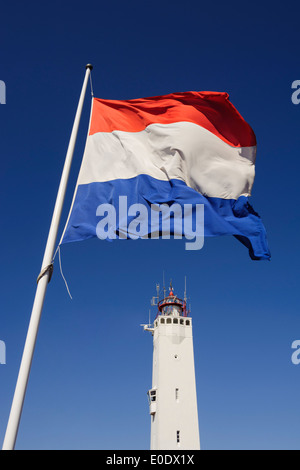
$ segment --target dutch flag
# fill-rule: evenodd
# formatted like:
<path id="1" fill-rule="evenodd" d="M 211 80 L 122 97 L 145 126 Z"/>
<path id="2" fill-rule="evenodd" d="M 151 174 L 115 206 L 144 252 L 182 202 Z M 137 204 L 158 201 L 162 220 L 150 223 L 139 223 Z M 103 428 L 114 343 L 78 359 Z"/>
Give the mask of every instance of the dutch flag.
<path id="1" fill-rule="evenodd" d="M 129 238 L 133 230 L 143 238 L 156 238 L 164 233 L 161 226 L 155 228 L 155 235 L 151 223 L 151 210 L 156 207 L 192 207 L 190 214 L 193 220 L 196 216 L 196 206 L 204 206 L 204 236 L 233 235 L 246 246 L 252 259 L 269 259 L 270 255 L 264 227 L 260 218 L 249 203 L 255 172 L 256 140 L 254 132 L 231 103 L 227 93 L 211 92 L 185 92 L 132 100 L 108 100 L 93 98 L 89 129 L 82 162 L 69 215 L 62 238 L 61 243 L 84 240 L 92 237 L 107 238 Z M 140 211 L 135 214 L 127 210 L 136 205 L 145 207 L 150 217 L 142 221 Z M 174 236 L 180 236 L 174 209 L 171 231 Z M 106 232 L 106 237 L 99 236 L 100 223 Z M 113 207 L 115 212 L 108 217 L 109 207 Z M 182 222 L 182 234 L 189 237 L 190 233 L 184 233 L 184 222 Z M 119 206 L 126 200 L 126 208 Z M 123 210 L 127 219 L 120 215 Z M 190 232 L 194 233 L 191 225 Z"/>

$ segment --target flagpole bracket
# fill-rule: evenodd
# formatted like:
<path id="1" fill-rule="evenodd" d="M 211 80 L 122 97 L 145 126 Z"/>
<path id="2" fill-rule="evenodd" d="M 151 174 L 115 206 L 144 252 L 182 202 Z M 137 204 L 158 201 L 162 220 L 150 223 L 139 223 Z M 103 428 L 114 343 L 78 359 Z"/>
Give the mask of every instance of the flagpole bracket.
<path id="1" fill-rule="evenodd" d="M 51 263 L 43 269 L 42 270 L 37 278 L 37 284 L 38 284 L 41 278 L 48 272 L 49 272 L 48 284 L 50 282 L 52 277 L 53 271 L 53 263 Z"/>

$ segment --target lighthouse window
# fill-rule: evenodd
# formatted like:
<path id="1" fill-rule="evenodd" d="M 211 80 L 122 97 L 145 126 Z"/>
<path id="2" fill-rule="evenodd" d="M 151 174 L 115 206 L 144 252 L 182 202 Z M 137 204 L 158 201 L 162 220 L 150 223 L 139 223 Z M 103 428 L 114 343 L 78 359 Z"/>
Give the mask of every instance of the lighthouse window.
<path id="1" fill-rule="evenodd" d="M 175 306 L 173 308 L 173 312 L 171 312 L 177 316 L 180 316 L 182 311 L 181 307 L 179 306 Z"/>
<path id="2" fill-rule="evenodd" d="M 161 324 L 164 324 L 165 323 L 165 319 L 163 318 L 160 319 Z"/>
<path id="3" fill-rule="evenodd" d="M 169 325 L 172 321 L 171 318 L 167 318 L 167 322 Z"/>
<path id="4" fill-rule="evenodd" d="M 177 430 L 176 435 L 177 443 L 180 443 L 180 432 L 181 431 Z"/>
<path id="5" fill-rule="evenodd" d="M 189 326 L 190 325 L 190 321 L 188 320 L 186 320 L 186 326 Z"/>
<path id="6" fill-rule="evenodd" d="M 180 319 L 180 324 L 183 325 L 184 325 L 184 320 L 182 319 Z"/>
<path id="7" fill-rule="evenodd" d="M 176 318 L 174 318 L 173 321 L 174 324 L 178 324 L 178 319 Z"/>
<path id="8" fill-rule="evenodd" d="M 155 402 L 156 400 L 156 390 L 149 390 L 148 393 L 149 405 L 151 402 Z"/>

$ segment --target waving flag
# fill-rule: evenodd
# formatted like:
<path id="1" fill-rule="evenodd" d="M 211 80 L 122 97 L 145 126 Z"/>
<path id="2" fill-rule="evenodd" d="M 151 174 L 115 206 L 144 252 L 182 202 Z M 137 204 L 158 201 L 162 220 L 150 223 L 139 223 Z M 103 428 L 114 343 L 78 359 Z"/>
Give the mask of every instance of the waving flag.
<path id="1" fill-rule="evenodd" d="M 190 207 L 191 224 L 183 235 L 191 237 L 197 213 L 196 208 L 200 206 L 204 207 L 204 236 L 233 235 L 246 246 L 252 259 L 270 259 L 265 229 L 260 218 L 250 205 L 248 199 L 251 194 L 255 171 L 256 143 L 254 132 L 231 103 L 227 93 L 209 92 L 186 92 L 133 100 L 113 100 L 93 99 L 88 137 L 70 212 L 62 239 L 62 243 L 82 240 L 93 237 L 112 239 L 117 238 L 156 238 L 164 235 L 161 219 L 156 219 L 155 231 L 152 224 L 155 211 L 164 208 L 172 209 L 172 220 L 171 233 L 178 238 L 183 227 L 182 219 L 177 223 L 178 208 Z M 149 216 L 143 211 L 144 206 Z"/>

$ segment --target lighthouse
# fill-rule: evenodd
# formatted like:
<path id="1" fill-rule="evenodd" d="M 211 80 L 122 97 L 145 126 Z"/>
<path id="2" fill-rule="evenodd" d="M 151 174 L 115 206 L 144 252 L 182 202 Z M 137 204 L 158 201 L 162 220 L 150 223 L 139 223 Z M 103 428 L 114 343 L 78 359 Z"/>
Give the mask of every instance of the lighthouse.
<path id="1" fill-rule="evenodd" d="M 192 318 L 187 311 L 186 300 L 186 293 L 183 300 L 176 296 L 171 284 L 169 295 L 164 294 L 164 298 L 160 301 L 158 293 L 157 300 L 158 311 L 153 324 L 144 326 L 144 330 L 150 332 L 153 336 L 153 354 L 152 387 L 148 392 L 149 409 L 151 420 L 151 450 L 200 450 L 200 444 L 197 403 L 192 328 Z"/>

